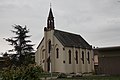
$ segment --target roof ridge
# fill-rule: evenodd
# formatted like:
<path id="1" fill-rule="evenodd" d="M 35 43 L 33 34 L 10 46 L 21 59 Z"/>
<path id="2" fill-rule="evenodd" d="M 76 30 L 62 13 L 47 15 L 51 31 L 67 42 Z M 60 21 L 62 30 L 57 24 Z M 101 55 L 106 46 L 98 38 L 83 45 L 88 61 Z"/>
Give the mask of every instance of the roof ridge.
<path id="1" fill-rule="evenodd" d="M 80 36 L 80 35 L 76 33 L 77 34 L 69 32 L 56 29 L 55 30 L 62 32 L 71 34 Z"/>

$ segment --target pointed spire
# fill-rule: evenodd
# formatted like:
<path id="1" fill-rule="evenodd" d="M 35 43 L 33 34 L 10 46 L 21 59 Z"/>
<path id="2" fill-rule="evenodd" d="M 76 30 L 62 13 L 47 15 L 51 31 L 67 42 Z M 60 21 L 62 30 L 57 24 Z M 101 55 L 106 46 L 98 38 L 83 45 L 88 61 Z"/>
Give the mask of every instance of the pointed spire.
<path id="1" fill-rule="evenodd" d="M 52 9 L 51 7 L 50 9 L 48 18 L 55 18 L 53 16 Z"/>
<path id="2" fill-rule="evenodd" d="M 50 4 L 50 9 L 47 21 L 47 27 L 49 30 L 53 30 L 54 28 L 54 19 L 51 6 Z"/>

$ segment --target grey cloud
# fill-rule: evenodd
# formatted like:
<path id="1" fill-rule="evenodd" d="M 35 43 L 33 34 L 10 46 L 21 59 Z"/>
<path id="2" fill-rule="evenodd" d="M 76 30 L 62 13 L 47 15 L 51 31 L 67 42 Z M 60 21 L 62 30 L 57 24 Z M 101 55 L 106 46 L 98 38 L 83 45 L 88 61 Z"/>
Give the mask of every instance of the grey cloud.
<path id="1" fill-rule="evenodd" d="M 94 9 L 95 11 L 95 12 L 101 15 L 106 16 L 120 16 L 120 2 L 119 4 L 118 0 L 98 0 L 100 1 L 96 0 L 92 0 L 93 11 Z"/>
<path id="2" fill-rule="evenodd" d="M 120 39 L 119 35 L 119 31 L 120 19 L 119 20 L 120 14 L 120 3 L 116 0 L 74 0 L 76 1 L 70 0 L 53 0 L 55 1 L 51 1 L 52 2 L 52 6 L 53 12 L 55 19 L 55 25 L 56 29 L 60 29 L 66 31 L 77 33 L 81 35 L 91 44 L 97 46 L 111 45 L 116 44 L 120 45 L 119 41 Z M 11 26 L 14 24 L 27 25 L 30 30 L 30 33 L 32 36 L 33 43 L 34 41 L 36 45 L 35 47 L 36 47 L 43 35 L 43 27 L 46 26 L 46 21 L 48 14 L 50 1 L 49 0 L 1 0 L 0 3 L 0 28 L 2 28 L 1 33 L 1 35 L 6 36 L 11 36 L 7 33 L 9 32 L 10 34 Z M 8 46 L 6 44 L 2 43 L 0 44 L 5 46 Z"/>
<path id="3" fill-rule="evenodd" d="M 113 24 L 115 25 L 110 25 L 103 29 L 101 32 L 107 34 L 108 37 L 111 38 L 111 36 L 116 37 L 120 35 L 120 23 L 119 25 L 115 24 L 117 25 Z"/>

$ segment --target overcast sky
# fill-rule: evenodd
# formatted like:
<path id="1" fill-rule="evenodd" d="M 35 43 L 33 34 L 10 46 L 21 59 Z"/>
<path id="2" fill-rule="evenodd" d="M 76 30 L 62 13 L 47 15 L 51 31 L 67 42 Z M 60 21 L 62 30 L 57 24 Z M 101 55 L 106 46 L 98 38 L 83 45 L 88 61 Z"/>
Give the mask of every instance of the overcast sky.
<path id="1" fill-rule="evenodd" d="M 71 32 L 78 34 L 79 34 L 90 44 L 97 47 L 114 46 L 120 46 L 120 0 L 51 0 L 53 13 L 55 18 L 55 28 L 58 29 Z M 46 21 L 47 19 L 50 6 L 50 0 L 0 0 L 0 52 L 4 52 L 12 48 L 12 47 L 8 45 L 9 43 L 2 39 L 4 38 L 8 38 L 16 35 L 9 31 L 12 30 L 12 25 L 17 24 L 21 24 L 19 25 L 25 26 L 25 25 L 30 29 L 30 33 L 29 34 L 33 36 L 30 38 L 35 45 L 34 47 L 35 49 L 38 45 L 43 36 L 43 29 L 46 25 Z"/>

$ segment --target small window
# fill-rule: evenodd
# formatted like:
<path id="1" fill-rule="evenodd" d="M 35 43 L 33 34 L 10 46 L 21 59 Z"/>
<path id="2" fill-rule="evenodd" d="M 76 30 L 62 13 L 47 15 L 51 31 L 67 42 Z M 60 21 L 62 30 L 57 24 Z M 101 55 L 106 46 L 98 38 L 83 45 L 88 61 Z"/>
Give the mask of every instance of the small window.
<path id="1" fill-rule="evenodd" d="M 57 47 L 56 52 L 56 58 L 59 58 L 59 49 Z"/>
<path id="2" fill-rule="evenodd" d="M 65 60 L 62 62 L 65 63 Z"/>
<path id="3" fill-rule="evenodd" d="M 87 56 L 88 64 L 90 64 L 90 55 L 88 51 Z"/>
<path id="4" fill-rule="evenodd" d="M 69 50 L 68 54 L 69 52 L 69 64 L 71 64 L 71 50 Z"/>
<path id="5" fill-rule="evenodd" d="M 84 52 L 82 50 L 82 61 L 84 65 Z"/>
<path id="6" fill-rule="evenodd" d="M 76 64 L 78 64 L 78 51 L 76 51 Z"/>

